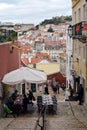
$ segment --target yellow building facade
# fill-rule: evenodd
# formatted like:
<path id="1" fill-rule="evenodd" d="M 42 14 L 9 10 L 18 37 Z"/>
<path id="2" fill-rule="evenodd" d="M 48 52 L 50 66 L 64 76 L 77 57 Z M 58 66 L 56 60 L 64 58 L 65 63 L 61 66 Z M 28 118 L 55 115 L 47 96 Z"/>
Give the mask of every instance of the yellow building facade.
<path id="1" fill-rule="evenodd" d="M 37 64 L 36 63 L 35 68 L 39 70 L 43 70 L 46 74 L 47 75 L 53 74 L 60 71 L 60 64 L 56 63 L 49 63 L 45 64 Z M 32 67 L 33 67 L 33 64 L 30 64 L 27 66 Z"/>
<path id="2" fill-rule="evenodd" d="M 73 74 L 74 84 L 75 89 L 77 92 L 78 85 L 81 84 L 83 85 L 84 89 L 84 93 L 85 93 L 84 97 L 84 101 L 87 102 L 87 0 L 72 0 L 72 30 L 73 46 L 73 64 L 74 76 Z"/>

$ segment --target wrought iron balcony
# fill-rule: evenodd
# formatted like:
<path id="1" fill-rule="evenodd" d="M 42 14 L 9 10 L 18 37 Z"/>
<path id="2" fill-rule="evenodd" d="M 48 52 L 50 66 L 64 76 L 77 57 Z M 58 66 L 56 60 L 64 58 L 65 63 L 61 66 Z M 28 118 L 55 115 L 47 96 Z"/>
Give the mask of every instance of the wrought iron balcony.
<path id="1" fill-rule="evenodd" d="M 86 21 L 81 21 L 80 23 L 78 23 L 72 26 L 69 26 L 68 30 L 70 29 L 70 31 L 68 31 L 70 38 L 72 37 L 73 39 L 78 39 L 80 41 L 84 43 L 87 42 L 87 22 Z M 71 28 L 72 28 L 72 31 L 71 31 Z M 69 33 L 69 32 L 71 32 Z M 71 33 L 71 34 L 70 34 Z"/>

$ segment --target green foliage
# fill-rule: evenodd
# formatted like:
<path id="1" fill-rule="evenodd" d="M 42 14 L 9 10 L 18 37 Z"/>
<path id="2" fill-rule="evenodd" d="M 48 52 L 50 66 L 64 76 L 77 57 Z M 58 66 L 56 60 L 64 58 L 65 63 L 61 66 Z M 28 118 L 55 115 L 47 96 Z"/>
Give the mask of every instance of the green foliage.
<path id="1" fill-rule="evenodd" d="M 51 27 L 46 31 L 50 32 L 54 32 L 54 31 Z"/>
<path id="2" fill-rule="evenodd" d="M 44 25 L 51 24 L 58 25 L 58 24 L 72 21 L 72 17 L 70 16 L 61 16 L 59 17 L 54 17 L 51 19 L 46 19 L 40 23 L 40 25 Z M 39 26 L 38 24 L 37 26 Z"/>
<path id="3" fill-rule="evenodd" d="M 0 42 L 4 43 L 3 42 L 13 41 L 17 40 L 17 32 L 13 31 L 15 30 L 10 30 L 0 29 Z"/>
<path id="4" fill-rule="evenodd" d="M 40 29 L 39 28 L 39 25 L 36 25 L 36 30 Z"/>
<path id="5" fill-rule="evenodd" d="M 68 21 L 72 21 L 72 17 L 70 16 L 66 16 L 65 20 Z"/>

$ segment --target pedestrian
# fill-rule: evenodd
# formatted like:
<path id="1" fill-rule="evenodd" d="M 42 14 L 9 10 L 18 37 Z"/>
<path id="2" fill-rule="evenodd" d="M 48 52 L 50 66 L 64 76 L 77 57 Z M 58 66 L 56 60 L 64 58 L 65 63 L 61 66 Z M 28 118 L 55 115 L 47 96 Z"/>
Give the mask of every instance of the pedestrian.
<path id="1" fill-rule="evenodd" d="M 58 94 L 61 93 L 59 91 L 60 87 L 60 83 L 58 81 L 56 85 Z"/>
<path id="2" fill-rule="evenodd" d="M 70 95 L 69 96 L 69 100 L 73 100 L 73 90 L 71 84 L 69 82 L 69 89 Z"/>
<path id="3" fill-rule="evenodd" d="M 34 98 L 33 93 L 30 89 L 29 91 L 28 98 L 28 102 L 30 105 L 31 103 L 33 107 L 33 101 L 32 103 L 33 100 L 33 96 Z"/>
<path id="4" fill-rule="evenodd" d="M 57 94 L 57 89 L 58 91 L 57 85 L 54 86 L 54 84 L 52 87 L 55 94 Z"/>
<path id="5" fill-rule="evenodd" d="M 66 87 L 64 83 L 62 83 L 61 86 L 61 87 L 65 92 Z"/>
<path id="6" fill-rule="evenodd" d="M 46 84 L 45 89 L 45 94 L 49 94 L 48 89 L 48 84 Z"/>
<path id="7" fill-rule="evenodd" d="M 78 95 L 79 105 L 82 105 L 83 101 L 84 94 L 84 90 L 82 85 L 81 83 L 78 87 L 78 92 L 77 93 Z"/>
<path id="8" fill-rule="evenodd" d="M 57 83 L 55 79 L 53 79 L 52 86 L 53 91 L 56 95 L 57 93 Z"/>

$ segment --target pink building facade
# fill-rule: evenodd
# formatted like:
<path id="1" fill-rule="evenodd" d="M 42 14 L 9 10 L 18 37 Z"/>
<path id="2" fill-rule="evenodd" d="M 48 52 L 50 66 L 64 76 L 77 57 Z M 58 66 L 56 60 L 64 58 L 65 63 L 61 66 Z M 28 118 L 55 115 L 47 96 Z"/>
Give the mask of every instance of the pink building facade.
<path id="1" fill-rule="evenodd" d="M 18 46 L 18 42 L 13 42 L 15 43 L 9 42 L 7 43 L 0 43 L 0 117 L 1 117 L 3 112 L 2 111 L 2 107 L 3 101 L 6 96 L 5 87 L 6 89 L 7 91 L 7 87 L 5 84 L 5 86 L 2 84 L 2 80 L 5 74 L 10 72 L 11 71 L 15 70 L 15 69 L 19 68 L 19 63 L 20 63 L 19 59 L 20 61 L 19 57 L 20 59 L 19 55 L 20 53 L 18 49 L 14 48 L 12 54 L 10 50 L 11 50 L 11 46 L 13 45 Z"/>
<path id="2" fill-rule="evenodd" d="M 18 51 L 15 47 L 12 53 L 10 51 L 11 45 L 18 45 L 18 42 L 14 42 L 16 43 L 11 43 L 1 44 L 0 47 L 0 81 L 1 81 L 4 75 L 9 72 L 18 68 L 19 66 L 19 49 Z"/>

